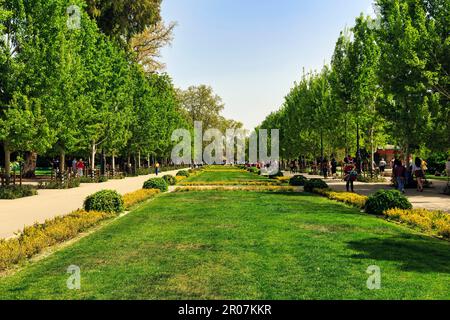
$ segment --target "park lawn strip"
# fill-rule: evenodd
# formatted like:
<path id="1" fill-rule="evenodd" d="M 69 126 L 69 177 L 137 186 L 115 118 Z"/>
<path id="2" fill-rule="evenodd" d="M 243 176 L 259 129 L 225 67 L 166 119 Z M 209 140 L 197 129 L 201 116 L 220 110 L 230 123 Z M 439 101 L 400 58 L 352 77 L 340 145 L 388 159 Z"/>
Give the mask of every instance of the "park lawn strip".
<path id="1" fill-rule="evenodd" d="M 317 196 L 292 193 L 280 194 L 234 191 L 212 191 L 165 194 L 142 206 L 128 215 L 113 222 L 97 232 L 12 276 L 0 279 L 0 298 L 5 299 L 450 299 L 450 243 L 424 236 L 409 229 L 372 216 L 362 214 L 356 209 Z M 372 265 L 380 266 L 382 274 L 382 290 L 368 290 L 366 284 L 369 275 L 365 271 Z M 68 275 L 66 271 L 71 264 L 81 268 L 81 290 L 68 290 L 66 286 Z"/>
<path id="2" fill-rule="evenodd" d="M 180 182 L 181 185 L 203 185 L 232 184 L 237 185 L 245 183 L 249 184 L 252 183 L 279 183 L 279 181 L 274 181 L 262 176 L 244 171 L 240 170 L 206 170 L 202 171 L 194 176 L 188 178 Z"/>

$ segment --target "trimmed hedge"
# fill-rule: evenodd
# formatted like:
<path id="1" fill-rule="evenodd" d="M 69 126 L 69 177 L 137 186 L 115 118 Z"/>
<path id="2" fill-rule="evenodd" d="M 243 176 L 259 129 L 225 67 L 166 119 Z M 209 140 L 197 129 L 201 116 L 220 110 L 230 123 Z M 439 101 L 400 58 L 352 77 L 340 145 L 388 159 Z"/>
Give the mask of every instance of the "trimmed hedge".
<path id="1" fill-rule="evenodd" d="M 384 212 L 388 219 L 400 222 L 419 229 L 426 232 L 436 233 L 437 235 L 450 240 L 450 214 L 440 211 L 432 211 L 424 209 L 390 209 Z"/>
<path id="2" fill-rule="evenodd" d="M 137 204 L 145 201 L 151 198 L 152 198 L 160 193 L 160 189 L 141 189 L 134 192 L 128 193 L 123 196 L 124 204 L 125 208 L 128 209 Z"/>
<path id="3" fill-rule="evenodd" d="M 12 185 L 8 186 L 0 187 L 0 199 L 8 199 L 10 200 L 15 199 L 32 196 L 37 194 L 36 188 L 32 186 L 26 185 L 18 186 L 20 185 Z"/>
<path id="4" fill-rule="evenodd" d="M 189 177 L 190 175 L 190 173 L 189 172 L 185 170 L 183 170 L 179 171 L 176 175 L 177 176 Z"/>
<path id="5" fill-rule="evenodd" d="M 321 179 L 309 179 L 311 180 L 307 180 L 304 185 L 304 191 L 313 193 L 314 189 L 327 189 L 329 188 L 326 182 Z"/>
<path id="6" fill-rule="evenodd" d="M 370 214 L 378 215 L 382 215 L 386 211 L 393 208 L 402 209 L 412 209 L 412 205 L 409 201 L 400 191 L 396 190 L 379 190 L 374 194 L 369 197 L 366 203 L 365 207 L 365 211 Z"/>
<path id="7" fill-rule="evenodd" d="M 304 186 L 305 184 L 308 180 L 305 176 L 301 175 L 295 175 L 289 180 L 289 184 L 292 186 Z"/>
<path id="8" fill-rule="evenodd" d="M 162 178 L 154 178 L 150 179 L 144 183 L 143 189 L 158 189 L 162 192 L 164 192 L 168 191 L 168 183 Z"/>
<path id="9" fill-rule="evenodd" d="M 162 177 L 167 183 L 168 185 L 173 186 L 177 183 L 177 181 L 175 177 L 171 175 L 166 175 Z"/>
<path id="10" fill-rule="evenodd" d="M 36 224 L 30 227 L 26 227 L 18 237 L 5 240 L 0 240 L 0 271 L 5 270 L 30 258 L 39 253 L 44 249 L 53 245 L 66 241 L 75 237 L 79 234 L 107 219 L 113 218 L 116 215 L 112 213 L 96 212 L 93 211 L 89 212 L 79 210 L 68 215 L 54 218 L 46 221 L 42 224 Z"/>
<path id="11" fill-rule="evenodd" d="M 86 198 L 84 205 L 84 209 L 89 212 L 92 211 L 96 211 L 110 213 L 120 213 L 124 211 L 124 202 L 122 196 L 115 191 L 111 190 L 104 190 L 96 193 Z"/>

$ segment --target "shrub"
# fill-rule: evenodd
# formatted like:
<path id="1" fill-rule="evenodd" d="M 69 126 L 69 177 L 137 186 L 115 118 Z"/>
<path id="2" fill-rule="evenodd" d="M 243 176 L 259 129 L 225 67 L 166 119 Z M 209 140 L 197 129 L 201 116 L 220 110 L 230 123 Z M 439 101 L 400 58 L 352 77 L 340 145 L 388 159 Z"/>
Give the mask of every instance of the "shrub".
<path id="1" fill-rule="evenodd" d="M 307 180 L 304 185 L 304 190 L 307 192 L 313 192 L 315 188 L 316 189 L 327 189 L 328 187 L 327 183 L 322 180 L 323 179 L 309 179 L 311 180 Z"/>
<path id="2" fill-rule="evenodd" d="M 258 176 L 261 172 L 261 170 L 256 167 L 250 167 L 246 169 L 248 170 L 247 171 L 251 173 L 258 174 Z"/>
<path id="3" fill-rule="evenodd" d="M 185 170 L 183 170 L 179 171 L 176 175 L 177 176 L 181 176 L 186 177 L 186 178 L 190 176 L 190 173 L 189 172 Z"/>
<path id="4" fill-rule="evenodd" d="M 0 271 L 4 270 L 27 259 L 40 252 L 45 248 L 73 238 L 79 233 L 84 231 L 104 220 L 111 218 L 115 214 L 91 211 L 90 212 L 79 210 L 68 215 L 55 218 L 47 221 L 43 224 L 36 224 L 26 228 L 15 238 L 4 240 L 0 240 Z"/>
<path id="5" fill-rule="evenodd" d="M 423 231 L 436 233 L 440 236 L 445 238 L 450 239 L 450 214 L 440 211 L 432 211 L 424 209 L 401 209 L 393 208 L 395 209 L 390 209 L 384 212 L 388 219 L 398 221 L 409 225 L 418 228 Z"/>
<path id="6" fill-rule="evenodd" d="M 158 189 L 162 192 L 164 192 L 168 191 L 168 183 L 162 178 L 152 178 L 145 182 L 143 188 L 146 189 Z"/>
<path id="7" fill-rule="evenodd" d="M 26 185 L 18 186 L 20 185 L 12 185 L 8 186 L 0 187 L 0 199 L 15 199 L 32 196 L 37 194 L 36 188 L 32 186 Z"/>
<path id="8" fill-rule="evenodd" d="M 133 206 L 149 199 L 160 193 L 160 189 L 141 189 L 134 192 L 125 194 L 123 197 L 124 203 L 125 208 L 128 209 Z"/>
<path id="9" fill-rule="evenodd" d="M 276 179 L 280 177 L 284 177 L 284 175 L 282 171 L 280 169 L 276 174 L 272 175 L 269 176 L 270 179 Z"/>
<path id="10" fill-rule="evenodd" d="M 167 183 L 168 185 L 172 186 L 176 184 L 177 182 L 177 181 L 174 176 L 170 175 L 166 175 L 162 177 Z"/>
<path id="11" fill-rule="evenodd" d="M 175 177 L 176 181 L 177 184 L 181 182 L 187 178 L 183 176 L 177 176 Z"/>
<path id="12" fill-rule="evenodd" d="M 39 183 L 38 188 L 41 189 L 68 189 L 75 188 L 79 187 L 81 182 L 79 178 L 74 178 L 69 180 L 65 180 L 63 184 L 61 181 L 54 181 L 43 183 Z"/>
<path id="13" fill-rule="evenodd" d="M 115 191 L 111 190 L 103 190 L 92 195 L 86 198 L 84 205 L 84 209 L 89 212 L 90 211 L 97 211 L 111 213 L 119 213 L 124 211 L 124 204 L 122 196 Z"/>
<path id="14" fill-rule="evenodd" d="M 289 180 L 289 184 L 292 186 L 304 186 L 306 182 L 308 179 L 302 175 L 295 175 Z"/>
<path id="15" fill-rule="evenodd" d="M 374 194 L 369 197 L 366 203 L 365 208 L 366 212 L 370 214 L 380 215 L 387 210 L 395 208 L 402 209 L 412 209 L 412 206 L 408 199 L 401 193 L 397 190 L 379 190 Z"/>

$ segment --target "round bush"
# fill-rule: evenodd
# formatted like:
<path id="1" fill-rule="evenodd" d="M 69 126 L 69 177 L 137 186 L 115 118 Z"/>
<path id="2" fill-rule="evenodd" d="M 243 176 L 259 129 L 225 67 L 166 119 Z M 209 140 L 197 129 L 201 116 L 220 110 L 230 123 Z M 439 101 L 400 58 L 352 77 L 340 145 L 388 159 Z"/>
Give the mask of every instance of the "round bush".
<path id="1" fill-rule="evenodd" d="M 162 192 L 164 192 L 168 191 L 168 184 L 165 179 L 161 178 L 152 178 L 145 182 L 143 188 L 146 189 L 158 189 Z"/>
<path id="2" fill-rule="evenodd" d="M 176 184 L 176 182 L 177 182 L 175 177 L 171 175 L 166 175 L 162 177 L 167 183 L 168 185 L 172 186 Z"/>
<path id="3" fill-rule="evenodd" d="M 289 180 L 289 184 L 292 186 L 304 186 L 308 179 L 302 175 L 295 175 Z"/>
<path id="4" fill-rule="evenodd" d="M 260 169 L 259 169 L 256 167 L 250 167 L 246 170 L 249 171 L 251 173 L 258 174 L 258 176 L 261 172 Z"/>
<path id="5" fill-rule="evenodd" d="M 178 176 L 189 177 L 190 175 L 190 173 L 189 172 L 185 170 L 182 170 L 178 172 L 176 176 Z"/>
<path id="6" fill-rule="evenodd" d="M 86 198 L 84 205 L 84 209 L 89 212 L 90 211 L 95 211 L 111 213 L 119 213 L 124 211 L 124 204 L 122 196 L 115 191 L 111 190 L 103 190 L 92 195 Z"/>
<path id="7" fill-rule="evenodd" d="M 309 192 L 313 192 L 314 189 L 327 189 L 328 187 L 327 183 L 325 182 L 321 179 L 311 179 L 304 182 L 304 191 Z"/>
<path id="8" fill-rule="evenodd" d="M 408 199 L 398 190 L 379 190 L 374 194 L 369 197 L 366 203 L 365 209 L 367 213 L 372 214 L 379 215 L 383 214 L 387 210 L 396 208 L 399 209 L 412 209 L 412 206 Z"/>

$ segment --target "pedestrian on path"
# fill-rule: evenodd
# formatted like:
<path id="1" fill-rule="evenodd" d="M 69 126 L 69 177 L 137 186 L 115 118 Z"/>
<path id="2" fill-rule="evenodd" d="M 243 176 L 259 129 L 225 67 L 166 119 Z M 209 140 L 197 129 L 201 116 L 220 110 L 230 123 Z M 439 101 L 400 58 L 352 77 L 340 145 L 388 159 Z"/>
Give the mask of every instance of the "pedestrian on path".
<path id="1" fill-rule="evenodd" d="M 422 165 L 422 160 L 418 157 L 416 157 L 415 161 L 412 167 L 412 171 L 417 180 L 417 191 L 422 192 L 424 191 L 423 184 L 423 180 L 425 177 L 424 171 Z"/>
<path id="2" fill-rule="evenodd" d="M 382 158 L 379 165 L 380 173 L 383 177 L 387 164 L 387 163 L 384 158 Z M 395 167 L 395 163 L 394 161 L 394 165 Z"/>
<path id="3" fill-rule="evenodd" d="M 85 165 L 83 161 L 83 159 L 80 159 L 77 164 L 76 167 L 77 169 L 77 173 L 79 177 L 82 177 L 83 176 L 84 168 L 85 170 Z"/>
<path id="4" fill-rule="evenodd" d="M 356 181 L 357 177 L 357 173 L 355 164 L 351 156 L 348 157 L 343 160 L 345 164 L 344 169 L 344 179 L 346 182 L 346 188 L 347 192 L 354 192 L 354 181 Z"/>
<path id="5" fill-rule="evenodd" d="M 406 168 L 403 164 L 401 160 L 396 160 L 394 165 L 394 169 L 393 170 L 396 183 L 397 183 L 397 187 L 400 192 L 405 193 L 405 189 L 406 173 Z"/>
<path id="6" fill-rule="evenodd" d="M 155 165 L 155 170 L 156 176 L 158 176 L 160 167 L 160 164 L 157 162 Z"/>

